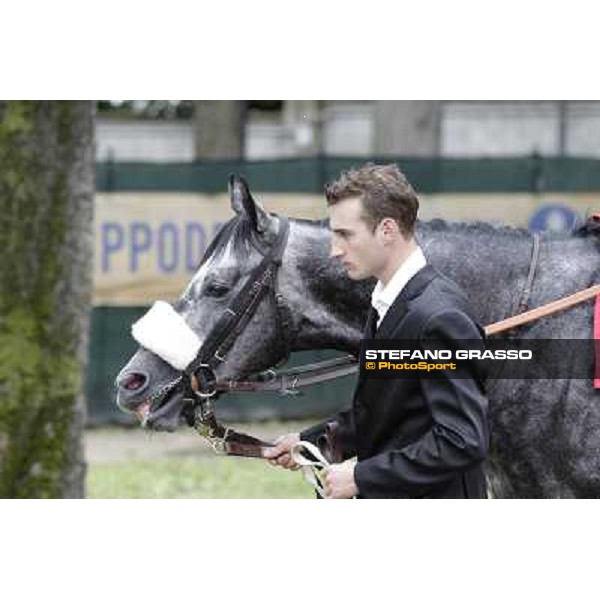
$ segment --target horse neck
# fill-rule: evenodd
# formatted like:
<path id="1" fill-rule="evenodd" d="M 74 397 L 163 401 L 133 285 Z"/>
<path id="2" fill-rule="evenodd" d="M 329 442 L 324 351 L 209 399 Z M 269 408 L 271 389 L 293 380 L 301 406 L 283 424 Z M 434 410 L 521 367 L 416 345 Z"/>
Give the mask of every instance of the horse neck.
<path id="1" fill-rule="evenodd" d="M 451 223 L 438 220 L 426 222 L 420 222 L 417 229 L 417 238 L 429 263 L 458 284 L 467 295 L 478 320 L 484 325 L 500 320 L 509 316 L 515 311 L 524 289 L 531 262 L 533 237 L 527 230 L 504 227 L 497 227 L 484 223 Z"/>
<path id="2" fill-rule="evenodd" d="M 290 220 L 290 235 L 285 257 L 286 275 L 283 282 L 284 294 L 290 303 L 295 317 L 297 333 L 293 349 L 298 350 L 321 348 L 328 348 L 355 353 L 359 345 L 370 299 L 370 294 L 374 281 L 362 282 L 358 283 L 350 280 L 339 263 L 329 259 L 330 233 L 326 223 L 295 220 Z"/>
<path id="3" fill-rule="evenodd" d="M 356 282 L 349 279 L 339 263 L 329 258 L 330 232 L 325 223 L 291 220 L 289 241 L 285 259 L 287 267 L 283 285 L 284 294 L 292 306 L 295 317 L 297 332 L 293 350 L 332 348 L 355 353 L 361 338 L 374 280 Z M 482 223 L 464 224 L 435 221 L 418 223 L 417 239 L 429 263 L 460 286 L 468 297 L 476 317 L 483 325 L 505 318 L 513 313 L 522 294 L 529 269 L 533 236 L 524 230 L 496 227 Z"/>

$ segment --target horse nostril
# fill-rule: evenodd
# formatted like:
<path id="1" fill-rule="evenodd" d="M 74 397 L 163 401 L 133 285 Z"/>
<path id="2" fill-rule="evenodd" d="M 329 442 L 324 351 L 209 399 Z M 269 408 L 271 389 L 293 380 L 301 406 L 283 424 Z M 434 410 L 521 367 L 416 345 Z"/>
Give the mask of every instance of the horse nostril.
<path id="1" fill-rule="evenodd" d="M 146 376 L 140 373 L 131 373 L 119 382 L 120 387 L 125 389 L 129 391 L 134 391 L 138 390 L 144 386 L 147 380 Z"/>

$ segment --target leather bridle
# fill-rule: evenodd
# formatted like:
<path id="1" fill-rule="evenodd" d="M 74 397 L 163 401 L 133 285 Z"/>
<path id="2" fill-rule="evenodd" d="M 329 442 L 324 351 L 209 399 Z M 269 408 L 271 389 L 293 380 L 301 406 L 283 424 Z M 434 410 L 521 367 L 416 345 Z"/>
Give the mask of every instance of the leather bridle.
<path id="1" fill-rule="evenodd" d="M 219 424 L 214 413 L 214 401 L 221 392 L 232 389 L 231 382 L 218 382 L 214 370 L 226 360 L 227 354 L 237 339 L 242 333 L 265 297 L 271 297 L 275 307 L 277 332 L 275 338 L 282 344 L 281 360 L 285 361 L 289 357 L 293 338 L 291 313 L 283 297 L 277 290 L 277 276 L 289 234 L 289 221 L 283 217 L 278 217 L 279 227 L 275 241 L 267 248 L 254 238 L 253 245 L 263 256 L 258 266 L 251 272 L 247 281 L 214 325 L 195 358 L 181 374 L 181 380 L 178 387 L 182 387 L 188 405 L 184 413 L 189 424 L 210 441 L 214 448 L 233 455 L 258 457 L 262 454 L 261 449 L 271 444 L 245 434 L 236 432 Z"/>

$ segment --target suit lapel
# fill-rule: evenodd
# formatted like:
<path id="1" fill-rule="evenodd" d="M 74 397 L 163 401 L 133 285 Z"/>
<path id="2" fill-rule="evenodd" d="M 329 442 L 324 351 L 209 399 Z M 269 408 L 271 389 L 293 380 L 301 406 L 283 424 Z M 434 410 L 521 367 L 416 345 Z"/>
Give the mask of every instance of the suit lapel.
<path id="1" fill-rule="evenodd" d="M 367 316 L 367 318 L 363 332 L 363 339 L 373 339 L 375 335 L 375 331 L 374 331 L 377 326 L 377 322 L 378 316 L 375 310 L 371 304 Z"/>
<path id="2" fill-rule="evenodd" d="M 391 334 L 408 310 L 408 302 L 421 294 L 422 292 L 437 274 L 434 268 L 427 264 L 411 278 L 391 305 L 386 314 L 376 333 L 375 339 L 384 339 L 389 338 Z"/>
<path id="3" fill-rule="evenodd" d="M 376 326 L 378 317 L 376 312 L 372 305 L 370 306 L 367 315 L 367 317 L 362 337 L 363 340 L 369 340 L 375 337 L 374 329 Z M 355 398 L 362 385 L 364 379 L 362 376 L 362 363 L 359 372 L 357 383 L 355 390 Z M 360 359 L 362 362 L 362 352 L 360 355 Z"/>

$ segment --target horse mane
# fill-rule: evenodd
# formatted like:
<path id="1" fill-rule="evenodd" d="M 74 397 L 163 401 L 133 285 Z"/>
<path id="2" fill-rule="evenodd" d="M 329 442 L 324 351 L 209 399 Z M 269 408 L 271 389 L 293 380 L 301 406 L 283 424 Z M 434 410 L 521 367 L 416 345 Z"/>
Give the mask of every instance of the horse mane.
<path id="1" fill-rule="evenodd" d="M 210 243 L 205 251 L 202 259 L 196 268 L 198 268 L 209 258 L 218 256 L 231 241 L 234 250 L 247 250 L 252 231 L 252 223 L 248 218 L 237 216 L 224 223 Z"/>
<path id="2" fill-rule="evenodd" d="M 482 221 L 453 221 L 437 218 L 426 221 L 422 220 L 417 220 L 417 228 L 421 227 L 436 232 L 462 232 L 478 234 L 490 234 L 517 235 L 521 237 L 527 237 L 532 234 L 525 228 L 518 228 L 506 225 L 498 225 L 489 223 Z M 324 228 L 329 226 L 329 219 L 314 220 L 300 219 L 292 219 L 296 222 L 306 225 L 315 227 Z"/>
<path id="3" fill-rule="evenodd" d="M 417 225 L 434 232 L 448 232 L 448 231 L 472 234 L 491 235 L 499 235 L 522 238 L 531 236 L 531 232 L 527 229 L 522 227 L 518 227 L 502 224 L 497 224 L 481 221 L 451 221 L 438 218 L 435 218 L 427 221 L 419 220 Z"/>
<path id="4" fill-rule="evenodd" d="M 417 220 L 417 230 L 421 228 L 433 232 L 463 233 L 475 235 L 498 235 L 506 237 L 522 239 L 532 238 L 532 232 L 524 227 L 519 227 L 498 223 L 491 223 L 483 221 L 455 221 L 436 218 L 429 220 Z M 570 231 L 544 231 L 541 235 L 546 240 L 560 240 L 577 239 L 600 236 L 600 214 L 597 218 L 591 217 L 579 227 Z M 325 228 L 329 226 L 329 219 L 315 220 L 296 218 L 292 220 L 304 225 L 320 228 Z"/>
<path id="5" fill-rule="evenodd" d="M 533 233 L 526 228 L 507 225 L 490 223 L 482 221 L 448 221 L 441 219 L 434 219 L 427 221 L 418 221 L 422 226 L 430 231 L 439 232 L 461 232 L 478 235 L 499 235 L 512 238 L 524 239 L 532 237 Z M 573 239 L 597 238 L 600 234 L 600 215 L 597 219 L 592 216 L 584 223 L 571 231 L 547 231 L 541 232 L 541 237 L 547 241 L 557 241 Z"/>

